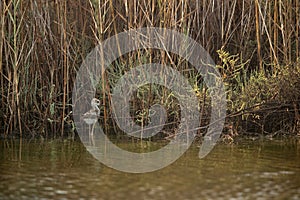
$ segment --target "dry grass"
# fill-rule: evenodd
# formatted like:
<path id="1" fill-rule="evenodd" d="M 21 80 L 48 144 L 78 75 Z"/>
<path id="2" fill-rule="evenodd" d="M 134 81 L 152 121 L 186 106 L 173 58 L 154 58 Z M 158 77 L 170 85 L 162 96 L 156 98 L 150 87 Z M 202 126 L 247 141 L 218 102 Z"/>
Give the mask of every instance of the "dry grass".
<path id="1" fill-rule="evenodd" d="M 100 42 L 117 33 L 133 28 L 151 26 L 170 28 L 189 35 L 201 44 L 208 50 L 214 59 L 218 60 L 217 50 L 222 48 L 229 49 L 232 54 L 239 54 L 242 61 L 248 61 L 245 67 L 249 73 L 254 70 L 275 73 L 280 65 L 288 65 L 297 61 L 300 57 L 299 46 L 300 8 L 298 0 L 285 1 L 247 0 L 238 1 L 234 0 L 225 1 L 207 0 L 178 1 L 155 0 L 94 0 L 56 1 L 30 0 L 26 1 L 16 0 L 5 0 L 0 2 L 0 80 L 1 84 L 0 123 L 1 132 L 7 135 L 17 132 L 21 135 L 25 132 L 32 135 L 39 134 L 64 135 L 64 127 L 70 122 L 71 106 L 71 92 L 76 72 L 81 62 L 90 50 Z M 109 91 L 103 89 L 100 94 L 104 104 L 104 119 L 107 120 L 109 113 L 109 104 L 105 103 L 109 96 Z M 167 63 L 171 60 L 163 52 L 159 52 L 149 59 L 156 59 Z M 141 59 L 139 54 L 135 51 L 130 59 Z M 103 81 L 102 88 L 108 88 L 105 84 Z"/>

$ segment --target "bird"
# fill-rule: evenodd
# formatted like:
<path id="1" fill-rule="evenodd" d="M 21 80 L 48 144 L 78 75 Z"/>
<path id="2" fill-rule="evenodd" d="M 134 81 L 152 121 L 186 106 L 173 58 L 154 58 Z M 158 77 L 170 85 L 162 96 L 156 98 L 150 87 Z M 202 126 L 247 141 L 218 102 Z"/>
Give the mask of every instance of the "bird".
<path id="1" fill-rule="evenodd" d="M 92 136 L 93 136 L 94 126 L 98 120 L 98 119 L 100 115 L 100 110 L 98 106 L 100 105 L 100 100 L 96 98 L 94 98 L 91 100 L 91 104 L 92 110 L 91 108 L 88 112 L 84 113 L 82 117 L 85 123 L 89 125 L 89 135 Z M 92 124 L 92 131 L 90 131 L 90 127 Z"/>

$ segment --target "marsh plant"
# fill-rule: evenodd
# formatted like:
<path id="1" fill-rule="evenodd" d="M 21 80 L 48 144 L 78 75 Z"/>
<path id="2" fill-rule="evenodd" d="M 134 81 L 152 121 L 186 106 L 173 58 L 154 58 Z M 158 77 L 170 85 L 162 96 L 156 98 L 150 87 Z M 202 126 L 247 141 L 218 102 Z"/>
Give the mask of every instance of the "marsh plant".
<path id="1" fill-rule="evenodd" d="M 243 123 L 238 120 L 233 120 L 233 116 L 246 120 L 255 121 L 263 133 L 267 131 L 263 121 L 272 121 L 269 116 L 281 115 L 276 122 L 282 125 L 270 131 L 274 132 L 292 122 L 292 128 L 299 120 L 299 53 L 300 6 L 298 0 L 284 1 L 274 1 L 230 0 L 226 1 L 204 0 L 185 1 L 149 0 L 142 1 L 136 0 L 81 0 L 49 1 L 37 0 L 33 1 L 8 0 L 0 2 L 0 99 L 0 127 L 1 137 L 25 134 L 32 137 L 36 135 L 49 136 L 67 136 L 68 130 L 73 130 L 71 93 L 77 70 L 88 53 L 101 42 L 118 33 L 140 27 L 158 27 L 172 29 L 189 36 L 202 45 L 210 54 L 218 65 L 227 87 L 228 109 L 229 117 L 240 127 Z M 209 93 L 200 75 L 181 58 L 166 52 L 147 49 L 143 51 L 133 52 L 117 60 L 103 76 L 96 94 L 101 101 L 102 119 L 105 127 L 112 128 L 110 100 L 111 85 L 128 69 L 138 64 L 156 62 L 169 65 L 187 77 L 199 99 L 199 106 L 204 117 L 209 111 Z M 168 110 L 170 123 L 177 123 L 180 113 L 176 100 L 167 89 L 157 85 L 145 85 L 138 90 L 132 101 L 132 114 L 138 124 L 147 123 L 148 108 L 151 103 L 162 103 Z"/>

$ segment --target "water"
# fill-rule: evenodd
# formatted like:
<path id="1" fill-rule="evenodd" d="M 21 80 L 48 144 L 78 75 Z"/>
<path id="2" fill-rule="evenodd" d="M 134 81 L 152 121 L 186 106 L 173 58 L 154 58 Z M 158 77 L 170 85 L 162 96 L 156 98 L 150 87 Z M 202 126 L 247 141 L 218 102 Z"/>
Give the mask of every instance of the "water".
<path id="1" fill-rule="evenodd" d="M 0 199 L 125 199 L 231 199 L 300 199 L 300 141 L 295 138 L 288 139 L 268 140 L 258 140 L 254 141 L 243 139 L 233 144 L 218 144 L 208 156 L 201 160 L 197 157 L 199 148 L 195 143 L 182 157 L 168 167 L 158 171 L 142 174 L 133 174 L 123 173 L 106 167 L 93 158 L 79 141 L 60 140 L 44 141 L 24 141 L 14 140 L 0 141 Z M 132 149 L 142 147 L 137 143 L 130 143 L 121 144 Z"/>

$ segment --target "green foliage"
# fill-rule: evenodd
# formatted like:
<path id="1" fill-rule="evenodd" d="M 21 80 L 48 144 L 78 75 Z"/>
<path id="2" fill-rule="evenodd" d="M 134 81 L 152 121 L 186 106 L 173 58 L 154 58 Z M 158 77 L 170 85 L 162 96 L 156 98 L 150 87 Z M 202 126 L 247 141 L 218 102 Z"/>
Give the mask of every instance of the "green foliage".
<path id="1" fill-rule="evenodd" d="M 282 66 L 276 65 L 271 71 L 252 71 L 246 70 L 246 66 L 247 62 L 242 62 L 239 57 L 239 55 L 232 55 L 223 49 L 217 51 L 222 62 L 222 65 L 217 66 L 220 70 L 226 90 L 228 105 L 228 112 L 229 116 L 236 116 L 232 119 L 235 124 L 239 124 L 239 120 L 247 120 L 248 123 L 252 123 L 259 127 L 262 132 L 270 133 L 282 128 L 290 132 L 293 128 L 293 121 L 290 117 L 291 115 L 297 117 L 297 105 L 299 105 L 300 99 L 300 66 L 299 62 L 292 65 Z"/>
<path id="2" fill-rule="evenodd" d="M 150 116 L 153 114 L 150 108 L 156 104 L 162 105 L 165 109 L 168 117 L 168 121 L 173 124 L 179 123 L 180 119 L 180 107 L 179 102 L 175 95 L 173 91 L 164 86 L 156 84 L 145 84 L 137 89 L 132 95 L 130 99 L 130 113 L 133 118 L 137 124 L 142 125 L 146 125 L 150 123 Z M 108 97 L 113 90 L 119 80 L 123 76 L 133 68 L 140 66 L 144 64 L 149 64 L 150 62 L 149 58 L 151 57 L 155 60 L 159 60 L 160 55 L 161 56 L 160 52 L 156 52 L 149 56 L 145 56 L 147 53 L 142 56 L 139 56 L 139 52 L 135 52 L 118 59 L 112 63 L 112 64 L 106 71 L 106 76 L 105 85 L 111 89 L 107 90 L 103 90 L 103 86 L 101 83 L 97 85 L 97 90 L 101 92 L 102 91 L 106 91 L 106 97 Z M 197 96 L 201 97 L 201 90 L 203 85 L 198 83 L 197 80 L 200 76 L 198 72 L 189 68 L 190 67 L 183 62 L 182 66 L 175 66 L 175 70 L 180 71 L 183 76 L 187 79 L 192 86 Z M 141 76 L 147 79 L 146 74 L 139 73 L 135 76 Z M 176 80 L 172 80 L 172 84 L 176 84 Z M 100 95 L 99 97 L 102 101 L 104 97 Z M 108 104 L 109 99 L 106 99 L 107 103 L 106 105 L 110 105 Z M 152 77 L 150 78 L 154 79 L 157 77 Z M 171 73 L 167 75 L 172 76 Z"/>
<path id="3" fill-rule="evenodd" d="M 238 111 L 242 109 L 246 106 L 244 101 L 240 97 L 245 89 L 246 72 L 247 72 L 246 66 L 247 62 L 242 62 L 240 59 L 238 54 L 236 55 L 231 55 L 226 51 L 222 48 L 216 52 L 218 53 L 220 60 L 221 58 L 222 65 L 217 65 L 217 69 L 218 67 L 222 76 L 226 91 L 227 96 L 228 108 L 231 111 Z"/>

